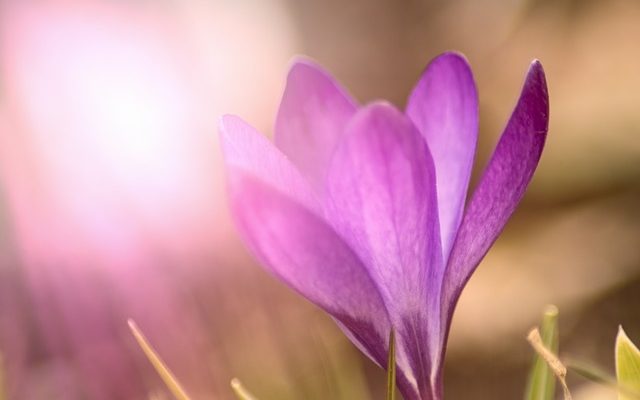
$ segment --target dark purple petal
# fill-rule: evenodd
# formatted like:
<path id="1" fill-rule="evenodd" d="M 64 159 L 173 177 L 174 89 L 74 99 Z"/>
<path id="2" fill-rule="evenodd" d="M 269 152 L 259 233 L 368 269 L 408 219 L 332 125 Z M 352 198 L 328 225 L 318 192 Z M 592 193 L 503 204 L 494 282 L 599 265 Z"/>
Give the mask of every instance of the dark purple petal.
<path id="1" fill-rule="evenodd" d="M 232 211 L 242 238 L 263 266 L 299 293 L 334 317 L 349 332 L 356 345 L 364 347 L 376 363 L 384 363 L 386 359 L 386 336 L 391 328 L 387 311 L 379 292 L 369 273 L 358 257 L 324 220 L 288 196 L 243 171 L 231 167 L 227 175 Z"/>
<path id="2" fill-rule="evenodd" d="M 413 91 L 409 99 L 406 112 L 426 139 L 436 167 L 439 215 L 442 247 L 444 259 L 448 258 L 457 231 L 461 221 L 476 148 L 478 127 L 478 98 L 476 88 L 471 70 L 465 58 L 458 53 L 445 53 L 432 61 L 426 69 Z"/>
<path id="3" fill-rule="evenodd" d="M 347 122 L 356 110 L 355 102 L 337 82 L 319 66 L 309 60 L 302 60 L 295 63 L 290 69 L 275 126 L 275 144 L 283 153 L 287 155 L 311 183 L 318 193 L 323 193 L 326 170 L 331 156 Z"/>
<path id="4" fill-rule="evenodd" d="M 546 82 L 542 66 L 538 61 L 534 61 L 529 69 L 521 95 L 490 161 L 466 211 L 447 266 L 443 304 L 443 315 L 450 320 L 456 302 L 462 289 L 481 260 L 500 233 L 521 199 L 538 164 L 545 141 L 548 129 L 549 106 Z"/>
<path id="5" fill-rule="evenodd" d="M 441 257 L 434 166 L 426 142 L 409 118 L 387 103 L 376 103 L 359 110 L 347 127 L 344 136 L 335 153 L 330 166 L 327 181 L 327 217 L 366 264 L 382 293 L 397 333 L 399 368 L 409 381 L 414 380 L 420 385 L 429 385 L 431 371 L 429 321 L 439 322 L 439 292 L 443 268 Z M 405 387 L 403 391 L 406 398 L 415 387 Z"/>

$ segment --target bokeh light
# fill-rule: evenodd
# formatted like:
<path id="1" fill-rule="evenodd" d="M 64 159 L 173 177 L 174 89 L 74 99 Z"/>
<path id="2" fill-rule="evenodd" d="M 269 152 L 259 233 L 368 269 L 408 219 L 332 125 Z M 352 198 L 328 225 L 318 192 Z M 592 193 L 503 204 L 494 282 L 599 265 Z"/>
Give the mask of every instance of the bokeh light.
<path id="1" fill-rule="evenodd" d="M 133 317 L 195 399 L 233 399 L 228 381 L 237 376 L 262 399 L 384 399 L 384 375 L 352 347 L 328 317 L 265 273 L 241 246 L 228 214 L 217 130 L 221 114 L 239 114 L 264 132 L 271 133 L 290 58 L 302 53 L 316 59 L 345 84 L 362 103 L 385 97 L 401 107 L 425 63 L 443 50 L 456 49 L 466 54 L 475 72 L 480 95 L 480 140 L 473 185 L 487 160 L 517 96 L 523 75 L 533 57 L 543 61 L 550 89 L 551 123 L 547 146 L 538 171 L 521 207 L 464 292 L 452 329 L 445 377 L 447 398 L 510 399 L 522 395 L 532 353 L 524 337 L 547 303 L 560 306 L 561 352 L 613 371 L 613 345 L 619 323 L 634 341 L 640 341 L 640 112 L 640 52 L 640 4 L 634 0 L 408 1 L 365 0 L 308 2 L 274 1 L 0 0 L 0 351 L 7 399 L 164 399 L 170 396 L 127 330 L 127 318 Z M 616 399 L 615 391 L 583 379 L 571 377 L 575 399 Z"/>

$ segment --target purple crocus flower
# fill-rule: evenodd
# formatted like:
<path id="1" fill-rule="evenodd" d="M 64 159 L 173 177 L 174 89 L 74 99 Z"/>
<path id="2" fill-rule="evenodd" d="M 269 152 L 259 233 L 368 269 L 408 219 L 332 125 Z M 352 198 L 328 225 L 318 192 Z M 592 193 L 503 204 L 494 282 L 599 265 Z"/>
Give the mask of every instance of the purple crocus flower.
<path id="1" fill-rule="evenodd" d="M 537 60 L 530 65 L 521 95 L 469 204 L 465 204 L 477 140 L 478 122 L 478 98 L 471 70 L 463 56 L 447 52 L 430 62 L 413 91 L 404 113 L 387 102 L 377 101 L 360 107 L 333 78 L 311 61 L 298 61 L 291 67 L 275 127 L 275 145 L 236 116 L 225 116 L 220 123 L 232 212 L 246 245 L 267 269 L 331 315 L 354 344 L 380 366 L 386 364 L 389 332 L 396 331 L 398 386 L 406 400 L 443 398 L 442 374 L 444 353 L 453 311 L 464 285 L 503 228 L 522 197 L 540 158 L 548 128 L 548 96 L 543 68 Z"/>

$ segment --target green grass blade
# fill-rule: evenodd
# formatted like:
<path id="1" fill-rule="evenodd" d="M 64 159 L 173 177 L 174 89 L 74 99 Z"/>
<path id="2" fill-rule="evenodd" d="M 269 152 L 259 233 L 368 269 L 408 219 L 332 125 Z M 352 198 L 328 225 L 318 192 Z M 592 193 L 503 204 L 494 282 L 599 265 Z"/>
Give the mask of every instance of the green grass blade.
<path id="1" fill-rule="evenodd" d="M 169 390 L 177 400 L 191 400 L 175 377 L 162 360 L 139 329 L 133 320 L 128 320 L 128 324 L 133 335 L 141 348 Z"/>
<path id="2" fill-rule="evenodd" d="M 628 337 L 620 325 L 616 341 L 615 357 L 616 359 L 616 373 L 619 386 L 625 389 L 619 392 L 618 400 L 633 400 L 640 399 L 640 351 Z"/>
<path id="3" fill-rule="evenodd" d="M 567 363 L 567 368 L 586 379 L 612 388 L 622 394 L 626 395 L 630 399 L 640 400 L 640 395 L 636 392 L 626 387 L 619 384 L 616 378 L 609 375 L 598 367 L 582 362 L 572 360 Z"/>
<path id="4" fill-rule="evenodd" d="M 235 394 L 239 400 L 257 400 L 257 398 L 248 391 L 237 378 L 235 378 L 231 380 L 231 386 Z"/>
<path id="5" fill-rule="evenodd" d="M 5 382 L 4 365 L 4 361 L 2 357 L 2 354 L 0 352 L 0 400 L 6 400 L 7 398 L 5 387 Z"/>
<path id="6" fill-rule="evenodd" d="M 545 361 L 560 383 L 563 390 L 564 400 L 571 400 L 572 398 L 571 394 L 566 382 L 567 368 L 558 357 L 558 356 L 545 346 L 539 331 L 538 328 L 533 328 L 527 336 L 527 340 L 541 358 Z"/>
<path id="7" fill-rule="evenodd" d="M 535 355 L 529 375 L 528 382 L 524 398 L 526 400 L 553 400 L 555 397 L 555 392 L 556 380 L 553 372 L 549 367 L 546 361 L 538 354 Z M 557 307 L 551 305 L 546 307 L 543 316 L 541 330 L 542 343 L 547 348 L 554 353 L 557 353 L 559 344 L 558 333 L 558 311 Z"/>
<path id="8" fill-rule="evenodd" d="M 396 373 L 395 350 L 395 333 L 393 329 L 390 331 L 389 342 L 388 362 L 387 369 L 388 373 L 387 378 L 387 393 L 386 400 L 395 400 L 396 384 Z"/>

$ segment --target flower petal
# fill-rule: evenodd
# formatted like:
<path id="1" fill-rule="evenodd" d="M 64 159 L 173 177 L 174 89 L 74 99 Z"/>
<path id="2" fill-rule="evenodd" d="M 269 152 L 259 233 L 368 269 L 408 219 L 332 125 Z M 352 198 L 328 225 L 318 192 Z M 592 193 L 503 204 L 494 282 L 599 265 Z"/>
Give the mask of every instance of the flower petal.
<path id="1" fill-rule="evenodd" d="M 438 321 L 440 287 L 442 270 L 434 168 L 428 147 L 420 133 L 408 118 L 392 106 L 385 103 L 376 103 L 365 107 L 357 113 L 347 127 L 343 140 L 338 147 L 330 165 L 327 182 L 327 217 L 366 264 L 378 285 L 392 317 L 398 340 L 398 368 L 414 383 L 429 385 L 430 365 L 429 341 L 431 337 L 428 333 L 430 320 Z M 403 391 L 406 398 L 409 389 L 405 387 Z"/>
<path id="2" fill-rule="evenodd" d="M 226 115 L 221 118 L 220 127 L 222 149 L 226 165 L 230 168 L 242 170 L 256 177 L 265 183 L 280 191 L 289 195 L 296 201 L 313 211 L 321 215 L 322 211 L 319 201 L 308 182 L 297 169 L 267 138 L 237 116 Z"/>
<path id="3" fill-rule="evenodd" d="M 350 334 L 356 345 L 364 347 L 376 363 L 383 364 L 386 359 L 386 336 L 391 328 L 386 308 L 375 284 L 359 258 L 324 220 L 288 196 L 241 170 L 232 168 L 228 171 L 229 189 L 233 214 L 243 238 L 262 265 L 306 298 L 333 316 Z"/>
<path id="4" fill-rule="evenodd" d="M 447 260 L 462 217 L 477 142 L 478 122 L 478 98 L 476 88 L 471 70 L 465 58 L 458 53 L 445 53 L 432 61 L 426 69 L 413 91 L 409 99 L 406 112 L 426 139 L 436 166 L 439 214 L 443 257 Z"/>
<path id="5" fill-rule="evenodd" d="M 356 103 L 338 83 L 326 72 L 313 62 L 306 60 L 300 60 L 293 65 L 288 73 L 287 83 L 280 106 L 275 127 L 275 145 L 288 156 L 299 169 L 309 180 L 318 193 L 323 193 L 326 170 L 331 156 L 347 122 L 356 110 Z"/>
<path id="6" fill-rule="evenodd" d="M 444 310 L 443 315 L 450 319 L 457 300 L 462 289 L 481 260 L 500 233 L 521 199 L 538 164 L 548 131 L 549 103 L 545 75 L 541 64 L 536 59 L 530 67 L 520 97 L 481 180 L 476 189 L 466 211 L 447 266 L 443 304 Z"/>
<path id="7" fill-rule="evenodd" d="M 391 327 L 385 305 L 376 286 L 364 265 L 349 247 L 321 217 L 323 211 L 311 187 L 291 162 L 262 135 L 238 117 L 224 116 L 221 122 L 221 137 L 227 170 L 228 187 L 232 212 L 245 242 L 265 267 L 305 297 L 332 315 L 358 347 L 365 349 L 368 356 L 381 365 L 386 363 L 387 337 Z"/>

